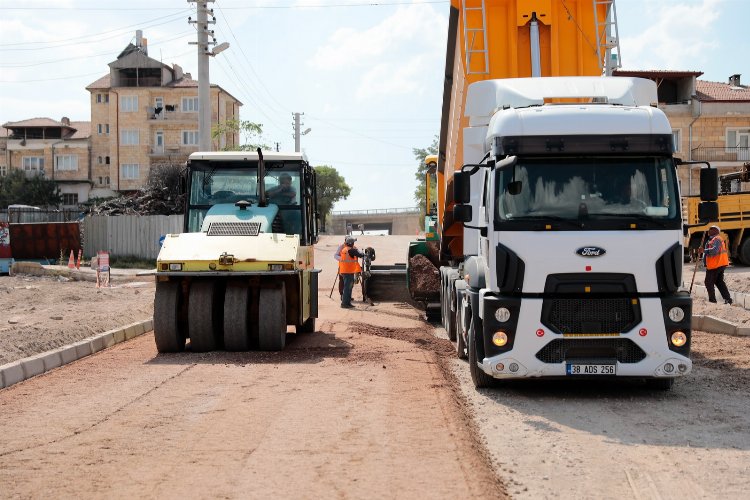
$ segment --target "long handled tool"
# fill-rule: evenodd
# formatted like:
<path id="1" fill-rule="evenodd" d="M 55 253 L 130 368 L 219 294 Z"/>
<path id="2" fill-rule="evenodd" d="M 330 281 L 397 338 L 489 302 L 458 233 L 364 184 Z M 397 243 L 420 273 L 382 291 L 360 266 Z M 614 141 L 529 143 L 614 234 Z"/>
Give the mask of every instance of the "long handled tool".
<path id="1" fill-rule="evenodd" d="M 336 283 L 339 278 L 339 271 L 337 271 L 337 274 L 334 280 L 331 291 L 329 294 L 329 298 L 332 298 L 332 294 L 335 287 Z"/>
<path id="2" fill-rule="evenodd" d="M 692 294 L 693 285 L 694 283 L 697 270 L 700 259 L 698 258 L 697 257 L 696 261 L 690 287 L 690 292 L 688 293 Z M 705 240 L 708 233 L 708 231 L 704 231 L 703 236 L 700 247 L 701 251 L 701 254 L 704 250 Z"/>

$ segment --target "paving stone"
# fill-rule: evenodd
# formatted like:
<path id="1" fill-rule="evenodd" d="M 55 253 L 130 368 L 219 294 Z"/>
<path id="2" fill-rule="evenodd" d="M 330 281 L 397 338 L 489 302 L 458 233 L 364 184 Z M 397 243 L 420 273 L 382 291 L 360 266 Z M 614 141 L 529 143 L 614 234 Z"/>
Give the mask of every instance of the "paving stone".
<path id="1" fill-rule="evenodd" d="M 744 336 L 750 336 L 750 327 L 737 327 L 736 332 L 737 335 Z"/>
<path id="2" fill-rule="evenodd" d="M 153 319 L 148 319 L 144 324 L 144 328 L 145 332 L 148 332 L 153 330 Z"/>

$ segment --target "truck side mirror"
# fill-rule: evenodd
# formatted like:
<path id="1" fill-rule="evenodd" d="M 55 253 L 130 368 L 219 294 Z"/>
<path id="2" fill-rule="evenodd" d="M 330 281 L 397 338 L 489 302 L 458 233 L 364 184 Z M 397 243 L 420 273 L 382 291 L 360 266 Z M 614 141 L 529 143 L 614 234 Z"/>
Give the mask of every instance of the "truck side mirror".
<path id="1" fill-rule="evenodd" d="M 454 206 L 453 213 L 455 220 L 461 222 L 470 222 L 472 219 L 472 206 L 467 204 L 458 204 Z"/>
<path id="2" fill-rule="evenodd" d="M 453 189 L 454 201 L 459 204 L 468 203 L 470 200 L 470 174 L 463 172 L 455 172 L 453 176 Z"/>
<path id="3" fill-rule="evenodd" d="M 700 171 L 700 200 L 706 202 L 713 202 L 717 200 L 718 196 L 718 171 L 714 168 L 702 168 Z"/>
<path id="4" fill-rule="evenodd" d="M 719 220 L 719 207 L 717 201 L 705 201 L 698 204 L 698 216 L 699 222 L 704 223 L 711 222 L 715 222 Z M 703 193 L 701 193 L 701 199 L 703 199 Z M 702 192 L 702 185 L 701 190 Z"/>

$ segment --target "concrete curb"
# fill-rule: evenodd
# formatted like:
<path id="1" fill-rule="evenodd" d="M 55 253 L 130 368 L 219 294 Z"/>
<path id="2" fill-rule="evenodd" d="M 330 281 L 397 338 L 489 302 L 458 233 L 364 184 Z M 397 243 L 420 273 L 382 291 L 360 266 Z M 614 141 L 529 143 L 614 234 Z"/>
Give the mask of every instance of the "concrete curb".
<path id="1" fill-rule="evenodd" d="M 47 268 L 36 262 L 22 262 L 16 262 L 11 266 L 9 274 L 12 276 L 21 274 L 37 276 L 53 276 L 66 278 L 72 280 L 79 281 L 96 282 L 96 271 L 86 267 L 79 269 L 62 268 L 60 265 L 55 268 Z M 123 274 L 113 271 L 110 275 L 110 282 L 121 282 L 143 281 L 145 277 L 153 276 L 147 272 L 142 272 L 139 274 Z"/>
<path id="2" fill-rule="evenodd" d="M 742 292 L 734 292 L 730 290 L 730 294 L 732 298 L 733 302 L 733 306 L 740 307 L 750 311 L 750 294 Z M 708 297 L 705 285 L 694 285 L 694 294 L 699 297 L 706 298 Z"/>
<path id="3" fill-rule="evenodd" d="M 5 388 L 105 349 L 119 343 L 136 337 L 153 329 L 153 318 L 134 323 L 90 337 L 70 345 L 50 351 L 25 358 L 0 366 L 0 389 Z"/>
<path id="4" fill-rule="evenodd" d="M 710 333 L 715 333 L 739 336 L 750 336 L 750 327 L 741 327 L 722 319 L 711 316 L 695 315 L 692 318 L 692 329 L 703 331 Z"/>

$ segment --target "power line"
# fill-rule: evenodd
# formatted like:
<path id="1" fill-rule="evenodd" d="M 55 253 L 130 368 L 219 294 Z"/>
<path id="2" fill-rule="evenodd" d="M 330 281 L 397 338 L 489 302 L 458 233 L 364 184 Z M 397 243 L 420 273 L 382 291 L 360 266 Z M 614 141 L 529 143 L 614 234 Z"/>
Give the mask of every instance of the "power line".
<path id="1" fill-rule="evenodd" d="M 382 7 L 405 5 L 410 5 L 414 2 L 408 1 L 395 1 L 392 2 L 341 3 L 339 4 L 315 5 L 264 5 L 232 7 L 227 7 L 226 10 L 261 10 L 270 9 L 274 10 L 283 9 L 291 10 L 341 8 Z M 117 7 L 66 7 L 50 6 L 40 7 L 2 7 L 6 11 L 14 10 L 27 11 L 34 11 L 39 10 L 50 11 L 54 10 L 77 11 L 143 11 L 174 10 L 173 8 L 165 7 L 141 6 Z M 450 0 L 428 0 L 419 3 L 424 4 L 447 4 Z"/>

